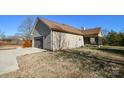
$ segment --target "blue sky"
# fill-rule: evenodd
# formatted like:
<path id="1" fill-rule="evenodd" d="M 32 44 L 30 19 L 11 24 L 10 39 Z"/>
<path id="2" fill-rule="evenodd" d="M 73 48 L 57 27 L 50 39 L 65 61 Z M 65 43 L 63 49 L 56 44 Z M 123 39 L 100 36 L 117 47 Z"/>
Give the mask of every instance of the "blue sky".
<path id="1" fill-rule="evenodd" d="M 50 16 L 44 15 L 40 16 L 34 15 L 30 17 L 34 18 L 32 19 L 34 20 L 37 18 L 35 17 L 40 17 L 47 18 L 47 19 L 62 23 L 66 24 L 79 28 L 82 26 L 86 28 L 102 27 L 100 28 L 105 29 L 109 29 L 107 30 L 113 29 L 117 31 L 121 31 L 123 32 L 124 30 L 122 31 L 122 30 L 124 27 L 124 16 L 120 16 L 114 15 L 116 16 L 108 15 L 110 16 L 100 15 L 79 15 L 81 16 L 77 15 L 60 15 L 62 16 L 58 15 L 48 15 Z M 0 18 L 0 30 L 4 32 L 5 32 L 6 35 L 13 35 L 18 32 L 18 28 L 21 23 L 25 20 L 28 15 L 13 15 L 13 16 L 8 15 L 4 16 L 6 15 L 1 15 Z"/>

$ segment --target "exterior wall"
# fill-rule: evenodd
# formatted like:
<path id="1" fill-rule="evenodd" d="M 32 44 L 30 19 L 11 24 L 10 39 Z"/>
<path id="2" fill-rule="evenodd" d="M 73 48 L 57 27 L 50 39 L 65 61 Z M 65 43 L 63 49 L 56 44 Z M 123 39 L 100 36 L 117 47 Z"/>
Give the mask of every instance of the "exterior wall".
<path id="1" fill-rule="evenodd" d="M 53 41 L 52 39 L 53 42 L 52 46 L 53 50 L 67 49 L 76 48 L 83 46 L 84 46 L 84 40 L 83 36 L 77 35 L 66 33 L 59 32 L 53 31 L 52 32 L 52 37 Z"/>
<path id="2" fill-rule="evenodd" d="M 47 49 L 51 50 L 51 31 L 48 26 L 43 23 L 44 22 L 38 21 L 37 22 L 35 26 L 34 30 L 32 34 L 32 46 L 33 48 L 35 43 L 33 42 L 35 42 L 34 37 L 43 37 L 43 49 Z"/>
<path id="3" fill-rule="evenodd" d="M 102 33 L 101 31 L 98 35 L 99 37 L 103 37 Z"/>
<path id="4" fill-rule="evenodd" d="M 45 49 L 52 50 L 51 43 L 51 33 L 50 33 L 45 37 L 43 39 L 43 48 Z"/>

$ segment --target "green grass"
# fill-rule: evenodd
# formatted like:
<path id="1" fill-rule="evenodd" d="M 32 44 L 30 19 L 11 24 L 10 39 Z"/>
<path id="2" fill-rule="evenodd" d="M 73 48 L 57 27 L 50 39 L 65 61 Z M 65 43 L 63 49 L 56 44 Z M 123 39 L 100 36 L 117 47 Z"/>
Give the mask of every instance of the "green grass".
<path id="1" fill-rule="evenodd" d="M 87 48 L 93 49 L 100 50 L 100 51 L 112 53 L 122 55 L 120 56 L 124 56 L 124 47 L 118 46 L 102 46 L 101 48 L 95 47 L 89 47 Z"/>

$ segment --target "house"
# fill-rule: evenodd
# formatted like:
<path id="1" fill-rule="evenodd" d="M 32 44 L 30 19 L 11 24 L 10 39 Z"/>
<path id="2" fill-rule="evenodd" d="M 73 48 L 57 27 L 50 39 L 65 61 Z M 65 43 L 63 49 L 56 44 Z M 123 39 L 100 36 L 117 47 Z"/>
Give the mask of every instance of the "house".
<path id="1" fill-rule="evenodd" d="M 53 51 L 56 50 L 66 49 L 77 48 L 83 46 L 85 45 L 83 44 L 96 44 L 100 45 L 101 43 L 100 37 L 102 36 L 101 31 L 101 29 L 100 28 L 88 29 L 78 29 L 68 25 L 64 24 L 62 24 L 52 21 L 42 18 L 37 18 L 34 26 L 32 32 L 32 46 L 35 47 L 44 49 L 53 50 Z"/>

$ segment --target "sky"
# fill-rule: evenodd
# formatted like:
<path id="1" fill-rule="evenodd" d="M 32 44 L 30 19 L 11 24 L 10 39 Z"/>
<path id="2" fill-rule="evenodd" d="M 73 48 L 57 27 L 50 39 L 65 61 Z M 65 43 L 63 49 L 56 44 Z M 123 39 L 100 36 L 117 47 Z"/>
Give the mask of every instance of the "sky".
<path id="1" fill-rule="evenodd" d="M 90 28 L 101 27 L 103 29 L 111 30 L 112 29 L 118 32 L 120 32 L 118 31 L 124 32 L 124 30 L 121 29 L 124 29 L 124 16 L 114 15 L 115 16 L 111 15 L 31 15 L 33 16 L 25 15 L 0 15 L 0 30 L 3 32 L 5 32 L 5 35 L 10 36 L 16 34 L 14 33 L 18 33 L 18 28 L 21 23 L 28 17 L 32 17 L 34 21 L 38 17 L 44 18 L 58 22 L 63 24 L 67 24 L 73 26 L 77 28 L 85 27 L 86 29 Z"/>

